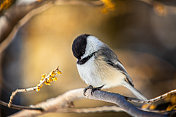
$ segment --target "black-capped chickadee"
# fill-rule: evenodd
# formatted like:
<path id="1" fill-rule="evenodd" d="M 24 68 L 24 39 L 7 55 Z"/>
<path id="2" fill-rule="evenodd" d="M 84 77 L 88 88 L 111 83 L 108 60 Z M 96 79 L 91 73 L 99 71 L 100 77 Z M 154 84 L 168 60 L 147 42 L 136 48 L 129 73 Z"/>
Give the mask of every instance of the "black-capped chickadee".
<path id="1" fill-rule="evenodd" d="M 77 64 L 77 68 L 80 76 L 85 82 L 85 83 L 89 85 L 86 89 L 85 87 L 84 93 L 85 93 L 87 89 L 91 88 L 92 90 L 93 91 L 97 89 L 114 87 L 117 86 L 121 85 L 127 87 L 134 95 L 140 99 L 145 100 L 147 100 L 140 92 L 135 89 L 131 79 L 126 70 L 122 64 L 118 59 L 115 53 L 105 44 L 97 38 L 94 36 L 87 34 L 82 34 L 75 39 L 72 45 L 72 47 L 73 55 L 78 59 Z"/>

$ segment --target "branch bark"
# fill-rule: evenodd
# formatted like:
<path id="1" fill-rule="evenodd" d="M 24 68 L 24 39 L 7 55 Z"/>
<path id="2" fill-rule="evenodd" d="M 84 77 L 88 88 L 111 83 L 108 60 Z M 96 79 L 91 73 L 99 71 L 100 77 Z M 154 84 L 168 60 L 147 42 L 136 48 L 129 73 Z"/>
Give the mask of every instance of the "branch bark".
<path id="1" fill-rule="evenodd" d="M 161 113 L 150 112 L 142 110 L 136 107 L 132 104 L 127 101 L 123 95 L 113 93 L 102 91 L 95 91 L 92 96 L 91 94 L 91 90 L 87 90 L 86 95 L 85 97 L 83 94 L 83 90 L 82 88 L 80 89 L 76 89 L 69 91 L 64 94 L 52 99 L 50 99 L 45 102 L 40 103 L 36 105 L 31 106 L 34 107 L 39 107 L 44 109 L 44 111 L 30 110 L 23 110 L 13 115 L 10 116 L 13 117 L 19 117 L 23 116 L 24 117 L 26 116 L 31 117 L 36 116 L 47 113 L 48 112 L 66 112 L 66 110 L 62 111 L 63 109 L 67 109 L 68 108 L 68 104 L 73 101 L 76 100 L 83 98 L 84 98 L 103 101 L 112 103 L 117 105 L 123 110 L 129 114 L 133 116 L 152 117 L 167 117 L 168 115 L 164 113 L 163 114 Z"/>
<path id="2" fill-rule="evenodd" d="M 43 109 L 41 108 L 32 108 L 27 106 L 23 106 L 11 104 L 11 107 L 10 108 L 18 110 L 28 109 L 29 110 L 38 110 L 43 111 Z M 0 100 L 0 105 L 2 105 L 8 107 L 8 103 L 5 102 Z"/>

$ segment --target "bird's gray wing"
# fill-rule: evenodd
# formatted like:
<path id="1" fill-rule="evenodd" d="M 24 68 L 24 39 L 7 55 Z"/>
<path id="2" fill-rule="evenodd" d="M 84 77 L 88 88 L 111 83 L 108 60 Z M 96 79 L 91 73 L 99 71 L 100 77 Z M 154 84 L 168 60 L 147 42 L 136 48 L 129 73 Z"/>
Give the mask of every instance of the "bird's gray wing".
<path id="1" fill-rule="evenodd" d="M 121 71 L 126 77 L 125 81 L 126 79 L 126 83 L 127 81 L 130 85 L 134 86 L 132 82 L 132 80 L 130 76 L 128 74 L 126 70 L 122 64 L 118 59 L 118 58 L 114 52 L 108 47 L 104 46 L 106 47 L 102 47 L 97 53 L 97 56 L 103 56 L 104 61 L 108 62 L 106 63 Z"/>

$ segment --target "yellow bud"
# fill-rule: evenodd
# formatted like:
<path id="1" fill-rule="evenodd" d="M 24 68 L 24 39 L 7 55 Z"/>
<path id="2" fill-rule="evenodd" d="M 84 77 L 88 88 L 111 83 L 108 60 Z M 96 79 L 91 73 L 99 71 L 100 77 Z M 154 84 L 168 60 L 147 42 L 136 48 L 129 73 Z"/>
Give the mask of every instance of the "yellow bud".
<path id="1" fill-rule="evenodd" d="M 38 86 L 35 90 L 37 91 L 35 92 L 39 92 L 40 90 L 40 88 Z"/>
<path id="2" fill-rule="evenodd" d="M 176 105 L 171 105 L 167 107 L 166 111 L 171 111 L 176 109 Z"/>
<path id="3" fill-rule="evenodd" d="M 43 74 L 42 76 L 43 80 L 46 76 L 46 74 Z"/>
<path id="4" fill-rule="evenodd" d="M 53 70 L 51 73 L 51 76 L 55 76 L 56 74 Z"/>
<path id="5" fill-rule="evenodd" d="M 171 99 L 170 99 L 172 104 L 176 104 L 176 94 L 172 96 Z"/>
<path id="6" fill-rule="evenodd" d="M 157 107 L 155 105 L 151 105 L 149 109 L 152 110 L 153 110 Z"/>
<path id="7" fill-rule="evenodd" d="M 142 109 L 146 109 L 151 105 L 149 104 L 144 104 L 143 106 L 142 104 Z"/>
<path id="8" fill-rule="evenodd" d="M 45 81 L 46 86 L 47 85 L 50 85 L 50 82 Z"/>
<path id="9" fill-rule="evenodd" d="M 56 77 L 52 79 L 54 80 L 52 81 L 55 81 L 59 78 Z"/>
<path id="10" fill-rule="evenodd" d="M 38 83 L 37 87 L 40 88 L 42 88 L 43 84 L 39 85 Z"/>
<path id="11" fill-rule="evenodd" d="M 49 81 L 52 82 L 53 80 L 53 78 L 49 78 Z"/>
<path id="12" fill-rule="evenodd" d="M 47 82 L 49 83 L 50 82 L 50 78 L 47 78 L 46 81 Z"/>
<path id="13" fill-rule="evenodd" d="M 40 81 L 42 82 L 44 80 L 43 76 Z"/>
<path id="14" fill-rule="evenodd" d="M 61 74 L 63 73 L 59 70 L 58 69 L 57 74 Z"/>
<path id="15" fill-rule="evenodd" d="M 110 0 L 101 0 L 104 4 L 104 8 L 102 9 L 102 13 L 107 13 L 109 11 L 113 11 L 115 8 L 115 4 L 111 2 L 113 1 Z"/>

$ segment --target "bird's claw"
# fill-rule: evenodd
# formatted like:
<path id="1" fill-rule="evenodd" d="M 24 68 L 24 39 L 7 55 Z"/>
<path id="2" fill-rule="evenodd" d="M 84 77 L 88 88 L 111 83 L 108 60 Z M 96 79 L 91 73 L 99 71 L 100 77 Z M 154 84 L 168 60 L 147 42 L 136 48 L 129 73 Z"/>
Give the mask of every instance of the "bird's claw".
<path id="1" fill-rule="evenodd" d="M 98 90 L 102 90 L 100 89 L 105 85 L 103 85 L 99 87 L 94 88 L 92 85 L 89 85 L 89 86 L 85 88 L 83 94 L 85 95 L 83 96 L 87 96 L 85 94 L 88 89 L 91 89 L 91 95 L 93 95 L 94 91 Z"/>
<path id="2" fill-rule="evenodd" d="M 85 94 L 88 89 L 93 89 L 93 87 L 94 86 L 90 85 L 84 89 L 84 93 L 83 91 L 84 96 L 87 96 Z M 91 93 L 92 95 L 92 90 Z"/>

